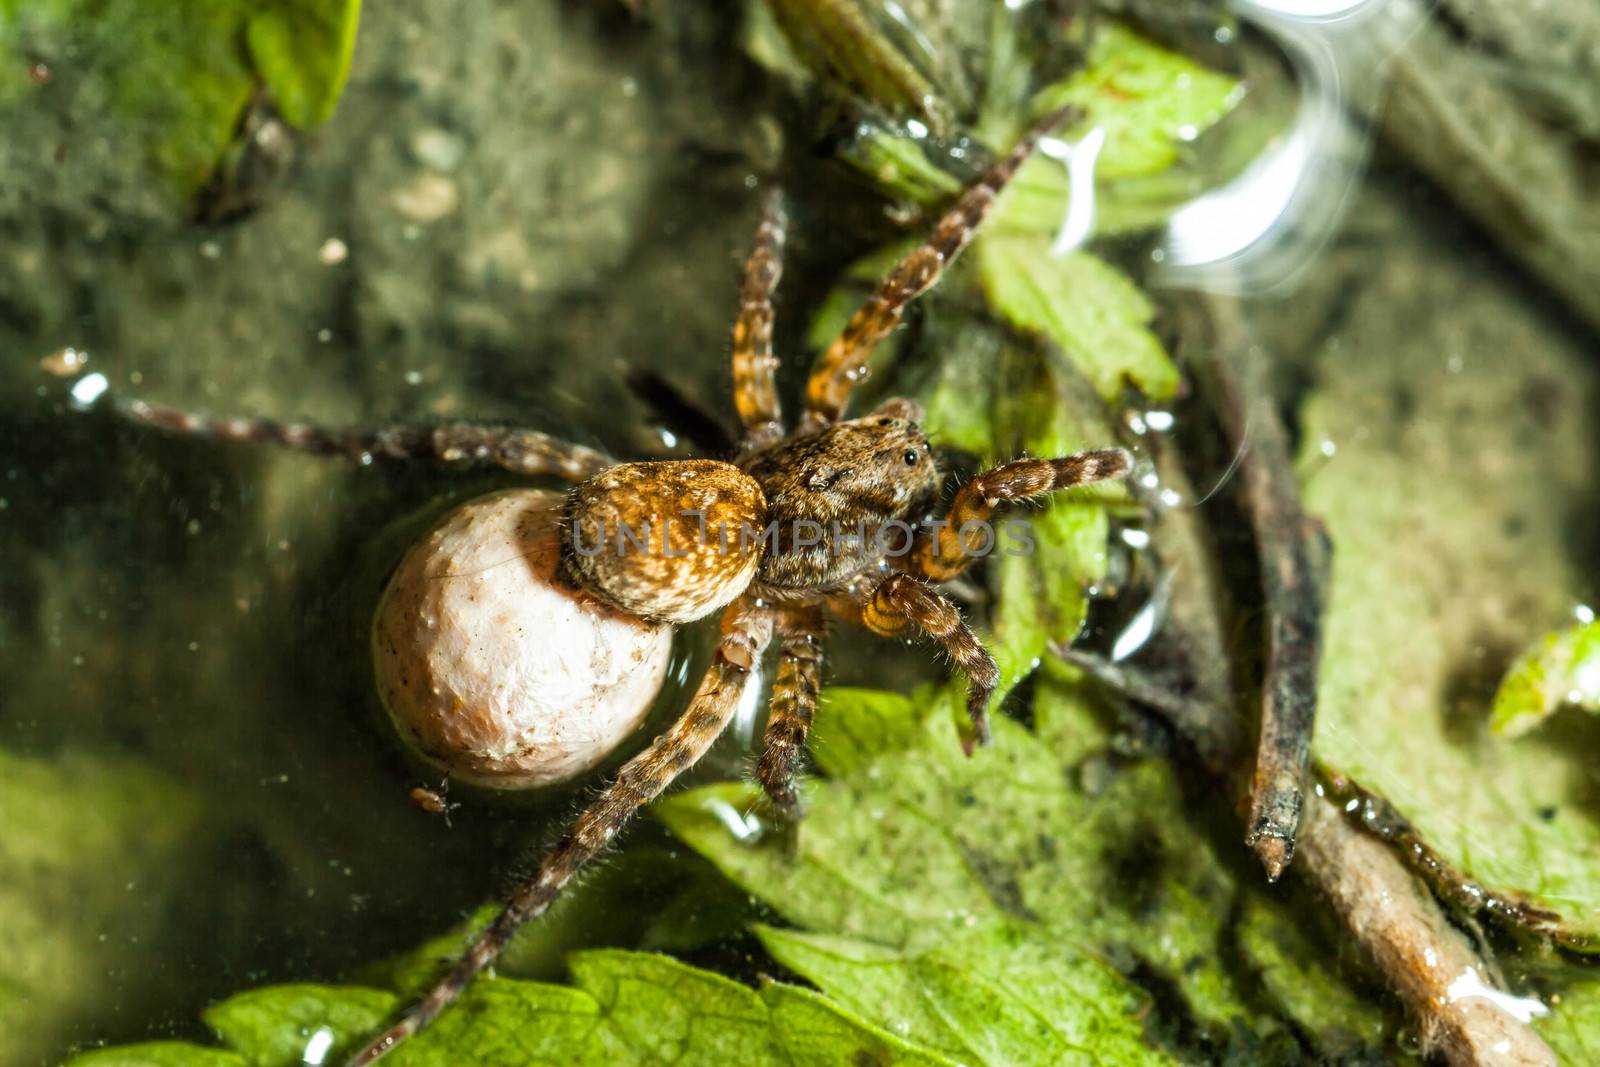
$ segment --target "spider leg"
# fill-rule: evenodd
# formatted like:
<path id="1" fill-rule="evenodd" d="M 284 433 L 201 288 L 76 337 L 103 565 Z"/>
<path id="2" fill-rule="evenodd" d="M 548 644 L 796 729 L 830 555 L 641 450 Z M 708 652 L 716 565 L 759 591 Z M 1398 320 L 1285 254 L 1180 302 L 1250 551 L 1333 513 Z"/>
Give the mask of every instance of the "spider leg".
<path id="1" fill-rule="evenodd" d="M 915 576 L 902 573 L 891 575 L 875 585 L 855 587 L 829 598 L 828 605 L 848 621 L 854 622 L 881 636 L 896 637 L 914 629 L 937 641 L 969 680 L 968 712 L 973 728 L 973 738 L 963 740 L 963 747 L 970 756 L 975 744 L 988 744 L 990 735 L 986 711 L 988 700 L 999 681 L 999 670 L 993 658 L 950 600 Z"/>
<path id="2" fill-rule="evenodd" d="M 542 914 L 581 868 L 600 853 L 633 815 L 699 760 L 728 725 L 752 676 L 751 670 L 769 642 L 772 626 L 771 611 L 747 598 L 732 603 L 722 616 L 723 637 L 712 662 L 687 710 L 664 734 L 622 767 L 614 781 L 580 814 L 560 842 L 544 857 L 535 873 L 515 886 L 497 917 L 476 938 L 453 967 L 391 1027 L 370 1041 L 348 1064 L 353 1067 L 370 1064 L 425 1027 L 459 997 L 480 973 L 493 964 L 518 928 Z"/>
<path id="3" fill-rule="evenodd" d="M 755 234 L 754 247 L 746 263 L 738 314 L 733 327 L 732 373 L 735 405 L 745 430 L 745 448 L 755 450 L 782 438 L 781 407 L 776 393 L 775 374 L 778 364 L 772 345 L 774 315 L 772 297 L 782 273 L 782 259 L 786 222 L 780 189 L 771 186 L 763 197 L 761 218 Z"/>
<path id="4" fill-rule="evenodd" d="M 995 545 L 995 533 L 986 524 L 1001 503 L 1032 498 L 1071 487 L 1126 475 L 1132 468 L 1132 457 L 1123 449 L 1110 449 L 1085 452 L 1062 458 L 1016 460 L 976 475 L 958 490 L 944 520 L 931 524 L 936 532 L 919 537 L 911 552 L 896 562 L 909 573 L 939 583 L 956 577 Z"/>
<path id="5" fill-rule="evenodd" d="M 806 387 L 806 410 L 799 427 L 803 431 L 814 431 L 839 419 L 854 388 L 865 379 L 865 363 L 872 350 L 894 329 L 908 303 L 931 287 L 969 241 L 990 210 L 996 197 L 1032 152 L 1039 140 L 1062 122 L 1068 112 L 1058 110 L 1034 125 L 1009 154 L 995 163 L 960 196 L 953 208 L 941 218 L 928 241 L 905 257 L 852 316 L 840 335 L 828 346 L 815 362 Z"/>
<path id="6" fill-rule="evenodd" d="M 278 422 L 264 419 L 212 417 L 133 399 L 117 402 L 117 412 L 128 419 L 170 431 L 224 441 L 269 445 L 315 454 L 352 459 L 364 464 L 380 461 L 431 461 L 455 466 L 498 467 L 524 474 L 546 474 L 578 482 L 615 463 L 602 452 L 536 431 L 456 422 L 429 428 L 395 426 L 372 430 L 330 429 L 307 424 Z"/>
<path id="7" fill-rule="evenodd" d="M 716 458 L 731 456 L 736 450 L 733 439 L 720 420 L 687 396 L 676 384 L 657 372 L 641 368 L 626 368 L 625 382 L 629 390 L 647 405 L 665 428 L 691 444 L 703 457 Z"/>
<path id="8" fill-rule="evenodd" d="M 777 620 L 780 648 L 763 748 L 758 765 L 758 777 L 778 816 L 796 820 L 802 812 L 795 781 L 817 705 L 826 624 L 820 607 L 810 606 L 783 610 Z"/>

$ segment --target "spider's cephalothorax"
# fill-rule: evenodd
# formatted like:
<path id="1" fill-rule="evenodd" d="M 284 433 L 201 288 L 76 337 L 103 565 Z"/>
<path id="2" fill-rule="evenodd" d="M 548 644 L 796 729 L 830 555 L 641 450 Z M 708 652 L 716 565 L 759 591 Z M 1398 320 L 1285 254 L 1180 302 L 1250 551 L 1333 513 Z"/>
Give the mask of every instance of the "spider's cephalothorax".
<path id="1" fill-rule="evenodd" d="M 894 399 L 861 418 L 842 418 L 872 348 L 893 330 L 908 302 L 929 288 L 970 239 L 1000 191 L 1059 116 L 1040 123 L 960 197 L 927 240 L 893 270 L 814 364 L 798 424 L 786 430 L 775 393 L 771 298 L 780 276 L 784 223 L 778 194 L 769 193 L 745 273 L 733 344 L 734 394 L 745 437 L 733 461 L 708 459 L 615 463 L 603 454 L 532 431 L 456 424 L 425 431 L 338 432 L 252 420 L 216 420 L 136 402 L 124 408 L 134 418 L 180 430 L 373 459 L 423 459 L 563 477 L 575 483 L 566 503 L 559 575 L 625 612 L 652 620 L 684 624 L 720 611 L 721 642 L 686 712 L 602 790 L 437 985 L 351 1061 L 367 1065 L 430 1022 L 491 964 L 519 926 L 545 911 L 578 870 L 605 848 L 630 817 L 699 759 L 729 723 L 775 634 L 779 651 L 758 776 L 780 818 L 800 814 L 795 778 L 817 701 L 827 613 L 881 636 L 927 635 L 969 679 L 970 744 L 987 740 L 986 705 L 999 677 L 995 662 L 952 603 L 934 585 L 956 577 L 974 563 L 987 521 L 1001 504 L 1128 473 L 1132 459 L 1120 448 L 1011 462 L 979 474 L 960 488 L 941 515 L 936 507 L 940 479 L 914 402 Z"/>

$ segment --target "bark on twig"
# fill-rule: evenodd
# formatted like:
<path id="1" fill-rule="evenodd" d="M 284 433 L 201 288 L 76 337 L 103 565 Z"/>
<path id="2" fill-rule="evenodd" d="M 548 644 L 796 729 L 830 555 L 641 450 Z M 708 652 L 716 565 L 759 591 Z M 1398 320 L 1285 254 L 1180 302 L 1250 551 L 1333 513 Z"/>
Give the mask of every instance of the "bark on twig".
<path id="1" fill-rule="evenodd" d="M 1251 520 L 1259 562 L 1267 631 L 1259 733 L 1245 839 L 1265 867 L 1269 880 L 1277 880 L 1292 860 L 1303 809 L 1315 719 L 1321 646 L 1321 625 L 1332 550 L 1321 522 L 1304 515 L 1291 459 L 1288 435 L 1260 369 L 1260 359 L 1234 344 L 1216 354 L 1212 368 L 1222 418 L 1241 455 L 1242 502 Z M 1224 333 L 1232 324 L 1231 308 L 1214 302 L 1209 311 Z"/>

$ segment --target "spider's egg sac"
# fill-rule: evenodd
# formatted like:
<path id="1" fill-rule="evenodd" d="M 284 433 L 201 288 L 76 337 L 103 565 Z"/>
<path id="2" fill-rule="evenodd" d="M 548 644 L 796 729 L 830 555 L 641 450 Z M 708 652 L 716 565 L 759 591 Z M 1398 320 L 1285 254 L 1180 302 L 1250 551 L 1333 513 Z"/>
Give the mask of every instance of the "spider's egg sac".
<path id="1" fill-rule="evenodd" d="M 628 613 L 666 622 L 685 623 L 710 615 L 742 594 L 756 574 L 768 506 L 761 488 L 753 478 L 732 464 L 711 459 L 623 463 L 601 471 L 571 491 L 563 564 L 570 579 Z"/>
<path id="2" fill-rule="evenodd" d="M 670 663 L 672 626 L 635 619 L 558 580 L 564 493 L 516 489 L 480 498 L 451 511 L 403 559 L 381 598 L 372 632 L 379 695 L 401 735 L 421 757 L 461 781 L 496 789 L 533 789 L 569 780 L 596 766 L 638 727 L 650 709 Z"/>

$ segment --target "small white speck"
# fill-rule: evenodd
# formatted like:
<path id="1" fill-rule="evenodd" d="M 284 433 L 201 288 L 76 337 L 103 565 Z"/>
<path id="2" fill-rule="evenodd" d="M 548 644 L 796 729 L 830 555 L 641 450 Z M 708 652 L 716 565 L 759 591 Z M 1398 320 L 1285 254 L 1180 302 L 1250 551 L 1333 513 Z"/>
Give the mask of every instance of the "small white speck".
<path id="1" fill-rule="evenodd" d="M 924 138 L 928 135 L 929 131 L 926 125 L 915 119 L 907 120 L 907 129 L 913 137 L 919 139 Z"/>
<path id="2" fill-rule="evenodd" d="M 1165 257 L 1165 249 L 1157 248 L 1150 252 L 1150 257 L 1153 262 L 1160 263 L 1164 261 Z"/>
<path id="3" fill-rule="evenodd" d="M 1464 366 L 1464 361 L 1460 355 L 1452 355 L 1447 359 L 1446 367 L 1449 373 L 1456 374 L 1460 373 Z"/>
<path id="4" fill-rule="evenodd" d="M 1595 621 L 1595 613 L 1593 609 L 1587 605 L 1579 604 L 1573 610 L 1573 615 L 1576 621 L 1583 624 L 1591 623 Z M 3 501 L 0 501 L 0 506 L 3 506 Z"/>
<path id="5" fill-rule="evenodd" d="M 322 328 L 317 331 L 316 338 L 320 343 L 327 343 L 331 341 L 332 337 L 332 331 L 327 328 Z"/>
<path id="6" fill-rule="evenodd" d="M 318 251 L 318 259 L 322 264 L 330 266 L 342 263 L 348 258 L 349 250 L 347 244 L 342 240 L 336 237 L 331 237 L 323 242 Z"/>
<path id="7" fill-rule="evenodd" d="M 1159 485 L 1159 477 L 1155 472 L 1151 471 L 1140 475 L 1139 480 L 1139 484 L 1146 489 L 1156 489 Z"/>
<path id="8" fill-rule="evenodd" d="M 639 86 L 636 79 L 629 77 L 624 77 L 621 81 L 621 91 L 624 96 L 630 98 L 637 96 L 639 92 Z"/>
<path id="9" fill-rule="evenodd" d="M 404 375 L 404 380 L 406 384 L 415 386 L 421 384 L 422 380 L 422 375 L 420 371 L 414 370 L 407 370 Z"/>
<path id="10" fill-rule="evenodd" d="M 1198 128 L 1192 124 L 1185 124 L 1178 127 L 1176 134 L 1179 139 L 1186 142 L 1194 140 L 1198 135 Z"/>
<path id="11" fill-rule="evenodd" d="M 1359 809 L 1360 804 L 1357 799 L 1353 798 L 1346 802 L 1344 810 L 1348 813 L 1352 813 Z"/>
<path id="12" fill-rule="evenodd" d="M 87 375 L 74 384 L 70 391 L 71 398 L 75 404 L 81 407 L 87 407 L 93 404 L 109 387 L 109 382 L 103 374 L 97 372 Z"/>
<path id="13" fill-rule="evenodd" d="M 1151 430 L 1158 432 L 1168 432 L 1174 427 L 1174 418 L 1172 413 L 1160 410 L 1154 410 L 1146 413 L 1144 417 L 1145 421 Z"/>
<path id="14" fill-rule="evenodd" d="M 1336 444 L 1330 439 L 1324 439 L 1319 446 L 1319 452 L 1323 457 L 1331 458 L 1336 454 L 1337 448 Z"/>
<path id="15" fill-rule="evenodd" d="M 1159 494 L 1159 499 L 1164 506 L 1171 508 L 1175 508 L 1181 505 L 1183 502 L 1182 496 L 1176 491 L 1170 488 L 1163 488 Z"/>
<path id="16" fill-rule="evenodd" d="M 1126 528 L 1121 531 L 1121 540 L 1131 548 L 1140 549 L 1147 548 L 1150 542 L 1150 537 L 1147 531 L 1133 528 Z"/>
<path id="17" fill-rule="evenodd" d="M 191 653 L 199 651 L 200 646 L 199 642 L 195 641 L 191 641 L 188 645 L 188 649 Z"/>
<path id="18" fill-rule="evenodd" d="M 214 240 L 208 240 L 201 244 L 199 250 L 202 256 L 209 259 L 216 259 L 220 257 L 221 251 L 220 243 Z"/>
<path id="19" fill-rule="evenodd" d="M 1231 43 L 1234 39 L 1235 34 L 1232 28 L 1227 26 L 1219 26 L 1214 32 L 1213 37 L 1217 43 L 1225 45 Z"/>

